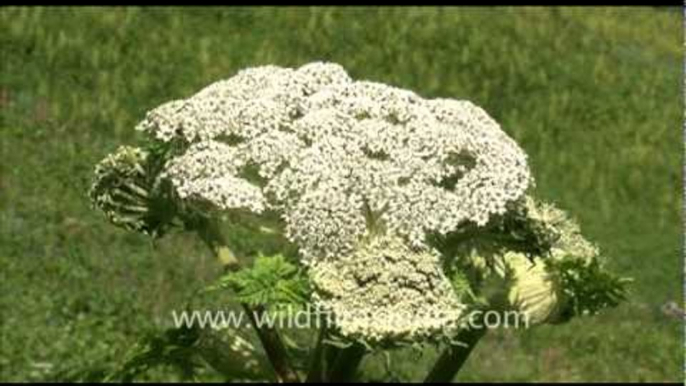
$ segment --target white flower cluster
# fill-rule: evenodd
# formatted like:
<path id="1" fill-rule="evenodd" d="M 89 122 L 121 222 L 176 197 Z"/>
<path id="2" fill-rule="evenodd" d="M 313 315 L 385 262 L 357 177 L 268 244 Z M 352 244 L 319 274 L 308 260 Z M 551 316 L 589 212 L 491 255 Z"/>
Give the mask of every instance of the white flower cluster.
<path id="1" fill-rule="evenodd" d="M 415 341 L 442 333 L 451 337 L 459 327 L 458 321 L 463 314 L 465 305 L 461 303 L 441 268 L 439 255 L 430 251 L 418 251 L 410 249 L 399 237 L 386 235 L 371 238 L 361 244 L 357 250 L 336 260 L 325 260 L 314 263 L 312 281 L 317 290 L 315 295 L 318 303 L 334 315 L 336 324 L 344 336 L 362 338 L 369 342 L 400 339 Z"/>
<path id="2" fill-rule="evenodd" d="M 212 141 L 193 144 L 186 153 L 170 161 L 164 174 L 169 177 L 181 199 L 199 197 L 210 202 L 223 209 L 231 209 L 246 208 L 256 213 L 261 213 L 265 207 L 265 201 L 260 189 L 246 180 L 235 175 L 243 165 L 234 148 L 219 142 Z"/>
<path id="3" fill-rule="evenodd" d="M 482 226 L 493 216 L 506 212 L 506 204 L 522 197 L 531 180 L 525 153 L 482 109 L 467 101 L 422 98 L 415 93 L 379 83 L 352 80 L 340 65 L 316 62 L 294 69 L 266 66 L 244 70 L 229 79 L 212 84 L 188 99 L 169 102 L 149 112 L 138 128 L 159 141 L 181 143 L 187 151 L 169 161 L 164 173 L 182 199 L 201 200 L 223 210 L 243 208 L 259 214 L 266 210 L 278 212 L 284 221 L 286 236 L 298 246 L 303 262 L 309 266 L 320 304 L 333 311 L 344 335 L 359 335 L 376 341 L 389 337 L 420 338 L 455 326 L 464 309 L 441 269 L 439 255 L 427 245 L 427 232 L 449 233 L 467 221 Z"/>
<path id="4" fill-rule="evenodd" d="M 525 195 L 524 200 L 528 218 L 538 222 L 546 227 L 548 231 L 556 233 L 558 237 L 551 247 L 550 254 L 553 259 L 560 259 L 571 256 L 587 261 L 592 259 L 598 257 L 599 253 L 598 247 L 582 236 L 578 223 L 569 217 L 564 211 L 549 203 L 541 202 L 537 201 L 529 195 Z"/>
<path id="5" fill-rule="evenodd" d="M 266 66 L 247 69 L 228 79 L 214 83 L 188 99 L 169 102 L 151 111 L 138 127 L 161 141 L 181 141 L 190 145 L 186 153 L 170 162 L 167 174 L 181 197 L 201 198 L 221 209 L 245 208 L 257 212 L 270 209 L 282 212 L 289 237 L 298 244 L 306 260 L 337 256 L 352 249 L 371 224 L 403 236 L 415 247 L 425 247 L 426 231 L 449 232 L 464 222 L 486 223 L 492 215 L 504 213 L 506 203 L 521 197 L 531 180 L 525 154 L 482 109 L 467 101 L 422 98 L 410 91 L 368 81 L 353 81 L 338 64 L 316 62 L 294 69 Z M 255 167 L 265 184 L 258 184 L 244 176 L 247 167 Z"/>

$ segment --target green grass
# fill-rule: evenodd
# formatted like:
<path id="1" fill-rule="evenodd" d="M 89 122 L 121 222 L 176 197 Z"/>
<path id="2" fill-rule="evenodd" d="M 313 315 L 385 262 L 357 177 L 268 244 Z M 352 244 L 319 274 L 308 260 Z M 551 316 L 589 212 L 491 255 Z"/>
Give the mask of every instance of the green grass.
<path id="1" fill-rule="evenodd" d="M 0 310 L 0 380 L 64 380 L 83 366 L 106 369 L 116 363 L 144 330 L 170 323 L 169 312 L 192 291 L 217 276 L 217 265 L 193 238 L 181 236 L 164 240 L 154 247 L 144 237 L 117 230 L 89 207 L 86 192 L 94 163 L 121 144 L 135 142 L 133 127 L 148 110 L 167 100 L 186 97 L 213 81 L 228 77 L 244 67 L 266 64 L 297 66 L 316 59 L 340 62 L 353 77 L 383 82 L 414 90 L 425 96 L 469 99 L 486 109 L 529 154 L 539 194 L 575 214 L 587 236 L 599 244 L 616 271 L 635 278 L 631 301 L 596 318 L 577 319 L 567 325 L 542 327 L 527 331 L 500 331 L 488 335 L 475 350 L 458 379 L 474 381 L 683 381 L 683 322 L 660 313 L 660 306 L 669 301 L 682 302 L 681 222 L 682 86 L 682 17 L 679 11 L 648 8 L 448 8 L 317 8 L 163 8 L 1 8 L 0 13 L 0 155 Z M 433 353 L 417 361 L 409 351 L 393 354 L 393 375 L 405 380 L 420 380 Z M 372 357 L 363 368 L 374 375 L 383 371 L 382 357 Z"/>

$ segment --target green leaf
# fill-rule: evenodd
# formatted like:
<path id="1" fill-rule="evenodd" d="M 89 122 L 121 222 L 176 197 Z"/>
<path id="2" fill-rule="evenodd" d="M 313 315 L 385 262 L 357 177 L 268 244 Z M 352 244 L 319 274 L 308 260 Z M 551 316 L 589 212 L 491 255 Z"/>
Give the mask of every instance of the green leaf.
<path id="1" fill-rule="evenodd" d="M 284 306 L 299 306 L 304 304 L 308 301 L 311 290 L 307 278 L 299 268 L 290 262 L 281 253 L 273 256 L 267 256 L 261 255 L 256 258 L 252 267 L 247 267 L 235 272 L 231 272 L 223 276 L 219 281 L 219 287 L 234 289 L 238 301 L 254 306 L 265 306 L 272 309 Z"/>
<path id="2" fill-rule="evenodd" d="M 557 282 L 567 300 L 567 305 L 563 311 L 561 321 L 564 322 L 577 315 L 593 315 L 606 308 L 614 307 L 626 299 L 628 294 L 628 285 L 631 279 L 618 276 L 604 269 L 598 259 L 587 260 L 571 257 L 558 260 L 547 260 L 548 266 L 554 278 Z"/>

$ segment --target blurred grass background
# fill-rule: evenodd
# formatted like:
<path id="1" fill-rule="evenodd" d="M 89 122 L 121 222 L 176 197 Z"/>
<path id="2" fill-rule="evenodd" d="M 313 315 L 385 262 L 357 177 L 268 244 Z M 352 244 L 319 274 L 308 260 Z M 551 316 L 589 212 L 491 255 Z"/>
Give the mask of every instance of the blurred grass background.
<path id="1" fill-rule="evenodd" d="M 683 381 L 683 320 L 666 315 L 661 307 L 672 300 L 682 307 L 681 157 L 682 151 L 682 15 L 679 8 L 264 8 L 0 8 L 0 153 L 0 232 L 1 312 L 0 380 L 67 380 L 75 367 L 110 368 L 145 330 L 169 323 L 170 311 L 193 290 L 217 276 L 217 265 L 194 239 L 182 236 L 163 240 L 155 246 L 141 236 L 118 230 L 89 208 L 86 192 L 94 164 L 119 144 L 135 142 L 133 127 L 147 111 L 165 101 L 184 97 L 245 67 L 267 64 L 296 66 L 319 59 L 341 63 L 354 78 L 364 78 L 411 89 L 424 96 L 468 99 L 485 108 L 529 154 L 539 194 L 575 214 L 587 236 L 599 244 L 616 271 L 635 278 L 631 301 L 598 317 L 578 319 L 561 326 L 491 333 L 478 346 L 458 379 L 470 381 Z M 417 359 L 409 352 L 393 354 L 393 378 L 420 381 L 434 352 Z M 383 358 L 372 357 L 363 364 L 369 374 L 383 373 Z"/>

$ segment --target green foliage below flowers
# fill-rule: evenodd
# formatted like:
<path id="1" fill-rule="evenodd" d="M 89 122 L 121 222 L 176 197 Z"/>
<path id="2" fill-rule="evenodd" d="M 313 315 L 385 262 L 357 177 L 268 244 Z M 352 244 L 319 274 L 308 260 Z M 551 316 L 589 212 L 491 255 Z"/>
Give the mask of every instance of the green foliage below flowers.
<path id="1" fill-rule="evenodd" d="M 281 254 L 271 256 L 260 255 L 254 259 L 253 267 L 246 267 L 234 272 L 227 273 L 219 281 L 219 287 L 229 288 L 235 291 L 235 300 L 254 306 L 265 306 L 272 310 L 278 310 L 287 306 L 301 306 L 308 301 L 310 294 L 310 288 L 308 280 L 302 269 L 290 262 Z M 214 285 L 211 289 L 217 289 Z"/>

